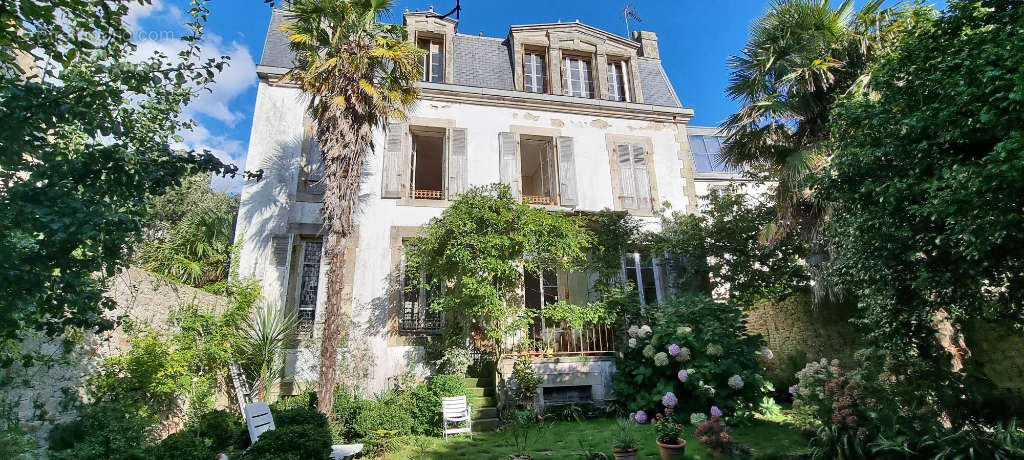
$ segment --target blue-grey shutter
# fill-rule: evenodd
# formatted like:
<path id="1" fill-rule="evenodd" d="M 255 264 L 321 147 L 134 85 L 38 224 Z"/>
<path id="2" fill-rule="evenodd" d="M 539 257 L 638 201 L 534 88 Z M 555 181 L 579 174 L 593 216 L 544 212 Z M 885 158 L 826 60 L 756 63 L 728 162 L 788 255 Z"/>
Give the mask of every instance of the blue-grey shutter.
<path id="1" fill-rule="evenodd" d="M 621 205 L 623 209 L 635 209 L 637 206 L 637 200 L 635 180 L 635 175 L 633 171 L 633 165 L 630 146 L 627 144 L 618 144 L 615 149 L 620 185 L 619 189 L 620 193 L 619 197 Z"/>
<path id="2" fill-rule="evenodd" d="M 382 173 L 382 187 L 381 198 L 401 198 L 404 183 L 405 173 L 404 150 L 403 145 L 408 126 L 404 123 L 390 123 L 387 128 Z"/>
<path id="3" fill-rule="evenodd" d="M 499 135 L 499 170 L 501 183 L 505 184 L 509 186 L 513 195 L 517 200 L 520 199 L 521 187 L 520 183 L 521 179 L 519 168 L 519 163 L 516 152 L 517 148 L 516 137 L 514 133 L 508 132 L 501 132 Z"/>
<path id="4" fill-rule="evenodd" d="M 574 147 L 573 138 L 566 136 L 557 136 L 556 141 L 557 148 L 559 191 L 559 204 L 563 206 L 574 206 L 578 205 L 578 199 Z"/>
<path id="5" fill-rule="evenodd" d="M 450 145 L 449 152 L 448 177 L 448 199 L 454 200 L 468 189 L 468 163 L 467 140 L 467 130 L 464 128 L 452 128 L 449 132 Z"/>

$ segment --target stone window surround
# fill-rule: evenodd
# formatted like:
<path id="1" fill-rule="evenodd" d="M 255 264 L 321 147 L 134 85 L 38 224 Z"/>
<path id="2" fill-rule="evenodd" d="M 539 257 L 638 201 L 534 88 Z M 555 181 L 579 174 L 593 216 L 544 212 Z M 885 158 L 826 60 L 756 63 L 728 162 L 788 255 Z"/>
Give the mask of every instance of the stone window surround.
<path id="1" fill-rule="evenodd" d="M 327 294 L 329 263 L 327 255 L 327 235 L 323 235 L 323 226 L 318 223 L 289 223 L 287 233 L 293 235 L 291 251 L 293 251 L 291 259 L 292 263 L 288 268 L 288 281 L 285 299 L 287 311 L 297 311 L 297 298 L 300 287 L 298 277 L 299 269 L 295 255 L 295 251 L 301 251 L 301 244 L 303 240 L 322 237 L 325 242 L 321 256 L 321 265 L 318 297 L 315 311 L 312 337 L 300 339 L 300 345 L 305 343 L 314 344 L 322 337 Z M 355 270 L 347 269 L 343 273 L 342 286 L 341 311 L 343 316 L 350 314 L 353 296 L 353 290 Z M 347 239 L 344 251 L 344 267 L 354 267 L 357 262 L 358 245 L 360 236 L 357 228 Z"/>
<path id="2" fill-rule="evenodd" d="M 519 125 L 510 125 L 508 131 L 514 134 L 516 142 L 516 162 L 521 165 L 521 160 L 519 144 L 521 135 L 545 137 L 550 137 L 554 143 L 555 138 L 563 135 L 561 128 L 546 127 Z M 552 212 L 566 212 L 570 211 L 576 207 L 556 205 L 531 204 L 530 206 L 535 208 L 542 209 Z M 555 161 L 557 165 L 557 155 Z"/>
<path id="3" fill-rule="evenodd" d="M 416 199 L 409 196 L 409 185 L 408 181 L 403 186 L 401 198 L 397 199 L 397 205 L 402 206 L 435 207 L 446 208 L 450 206 L 452 202 L 445 197 L 445 199 L 436 200 L 428 199 Z M 416 127 L 441 128 L 446 130 L 456 127 L 455 120 L 450 119 L 411 116 L 404 120 L 408 128 Z M 403 136 L 403 166 L 409 170 L 405 177 L 411 177 L 411 166 L 412 148 L 411 131 L 407 129 Z M 447 176 L 443 179 L 447 182 Z"/>
<path id="4" fill-rule="evenodd" d="M 417 47 L 420 39 L 440 39 L 442 43 L 442 51 L 444 55 L 443 66 L 443 83 L 453 83 L 453 38 L 456 32 L 456 20 L 449 18 L 442 18 L 436 17 L 436 13 L 430 12 L 408 12 L 402 16 L 406 27 L 409 40 Z"/>
<path id="5" fill-rule="evenodd" d="M 424 236 L 424 228 L 420 226 L 390 226 L 389 246 L 390 268 L 388 298 L 389 311 L 386 330 L 388 346 L 423 346 L 424 335 L 403 335 L 399 333 L 399 324 L 402 308 L 401 277 L 404 241 L 413 238 Z"/>
<path id="6" fill-rule="evenodd" d="M 608 156 L 611 178 L 611 185 L 614 210 L 620 211 L 625 210 L 635 216 L 652 217 L 657 215 L 655 211 L 660 205 L 659 197 L 654 164 L 654 153 L 653 142 L 650 137 L 616 134 L 608 133 L 606 137 L 606 147 Z M 622 143 L 637 144 L 644 146 L 648 169 L 652 205 L 652 209 L 647 210 L 635 209 L 624 209 L 619 198 L 621 187 L 615 146 Z"/>
<path id="7" fill-rule="evenodd" d="M 589 31 L 589 27 L 571 23 L 564 24 L 533 26 L 514 26 L 509 35 L 513 49 L 515 90 L 524 91 L 524 71 L 523 66 L 525 50 L 544 50 L 546 54 L 547 72 L 547 94 L 562 95 L 562 54 L 578 55 L 589 58 L 591 62 L 594 90 L 593 99 L 608 100 L 608 85 L 607 64 L 609 60 L 625 62 L 628 69 L 627 79 L 630 83 L 627 92 L 629 101 L 642 104 L 643 100 L 636 60 L 640 44 L 599 30 Z"/>

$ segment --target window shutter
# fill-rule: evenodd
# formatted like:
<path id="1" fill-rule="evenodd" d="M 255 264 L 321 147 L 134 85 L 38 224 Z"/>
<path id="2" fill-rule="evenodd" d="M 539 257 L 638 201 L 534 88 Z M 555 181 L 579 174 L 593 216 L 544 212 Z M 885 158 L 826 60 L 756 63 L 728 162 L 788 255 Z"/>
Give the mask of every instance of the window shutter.
<path id="1" fill-rule="evenodd" d="M 508 132 L 501 132 L 499 135 L 499 158 L 500 179 L 502 183 L 509 186 L 514 197 L 518 200 L 520 199 L 520 184 L 521 178 L 516 153 L 516 138 L 514 133 Z"/>
<path id="2" fill-rule="evenodd" d="M 620 144 L 616 146 L 616 159 L 618 168 L 620 183 L 620 197 L 621 204 L 624 209 L 633 209 L 637 207 L 637 199 L 635 179 L 635 175 L 633 171 L 633 164 L 631 158 L 630 146 L 626 144 Z"/>
<path id="3" fill-rule="evenodd" d="M 643 145 L 633 144 L 631 148 L 633 167 L 635 178 L 636 208 L 640 209 L 653 209 L 650 186 L 647 159 Z"/>
<path id="4" fill-rule="evenodd" d="M 288 262 L 291 246 L 291 239 L 290 235 L 276 235 L 272 237 L 271 248 L 272 252 L 271 257 L 272 264 L 276 267 L 280 268 L 288 266 Z"/>
<path id="5" fill-rule="evenodd" d="M 559 194 L 559 203 L 563 206 L 574 206 L 578 205 L 578 200 L 573 138 L 566 136 L 558 136 L 556 139 L 558 164 Z"/>
<path id="6" fill-rule="evenodd" d="M 448 199 L 455 199 L 467 190 L 468 182 L 467 132 L 466 128 L 451 128 L 449 132 L 450 146 L 449 153 L 448 176 Z"/>
<path id="7" fill-rule="evenodd" d="M 384 160 L 382 174 L 382 198 L 399 198 L 401 197 L 405 174 L 404 149 L 404 138 L 407 130 L 406 123 L 392 123 L 388 125 L 385 145 Z"/>

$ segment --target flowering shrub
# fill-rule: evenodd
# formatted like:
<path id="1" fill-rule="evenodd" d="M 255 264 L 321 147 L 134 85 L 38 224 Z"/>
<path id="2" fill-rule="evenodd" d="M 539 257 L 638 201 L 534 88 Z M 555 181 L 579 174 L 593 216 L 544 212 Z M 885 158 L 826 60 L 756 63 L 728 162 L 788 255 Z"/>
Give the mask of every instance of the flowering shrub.
<path id="1" fill-rule="evenodd" d="M 631 416 L 636 423 L 643 424 L 647 422 L 647 415 L 645 411 L 644 410 L 640 410 Z"/>
<path id="2" fill-rule="evenodd" d="M 840 367 L 838 360 L 829 361 L 823 357 L 819 362 L 812 362 L 796 373 L 798 383 L 789 388 L 789 392 L 794 396 L 794 407 L 803 407 L 807 410 L 814 413 L 818 420 L 825 420 L 830 416 L 832 401 L 825 393 L 825 383 L 843 375 L 843 371 Z"/>
<path id="3" fill-rule="evenodd" d="M 663 444 L 669 444 L 674 445 L 679 444 L 679 440 L 682 436 L 683 427 L 670 415 L 663 415 L 659 413 L 655 417 L 655 429 L 657 437 L 657 441 Z"/>
<path id="4" fill-rule="evenodd" d="M 720 455 L 726 456 L 730 456 L 736 453 L 742 453 L 748 450 L 746 447 L 733 443 L 729 427 L 725 425 L 719 416 L 713 416 L 697 426 L 695 433 L 700 443 L 710 450 Z"/>
<path id="5" fill-rule="evenodd" d="M 706 412 L 711 405 L 716 405 L 726 414 L 734 414 L 739 407 L 756 407 L 763 395 L 763 370 L 759 362 L 764 343 L 760 335 L 747 335 L 742 319 L 742 313 L 736 306 L 717 303 L 703 295 L 670 301 L 647 309 L 649 324 L 636 323 L 635 337 L 623 337 L 629 344 L 616 362 L 617 370 L 613 377 L 613 389 L 626 412 L 645 410 L 651 413 L 661 411 L 665 394 L 671 393 L 676 400 L 675 408 L 683 418 L 694 412 Z"/>
<path id="6" fill-rule="evenodd" d="M 667 392 L 662 398 L 662 403 L 666 408 L 671 409 L 677 405 L 678 401 L 677 397 L 671 392 Z"/>
<path id="7" fill-rule="evenodd" d="M 863 381 L 859 375 L 845 373 L 836 360 L 830 361 L 823 359 L 818 362 L 809 363 L 796 374 L 799 383 L 789 389 L 794 395 L 794 406 L 804 408 L 814 413 L 818 420 L 835 431 L 851 433 L 861 442 L 867 442 L 873 435 L 871 425 L 876 401 L 865 393 Z"/>

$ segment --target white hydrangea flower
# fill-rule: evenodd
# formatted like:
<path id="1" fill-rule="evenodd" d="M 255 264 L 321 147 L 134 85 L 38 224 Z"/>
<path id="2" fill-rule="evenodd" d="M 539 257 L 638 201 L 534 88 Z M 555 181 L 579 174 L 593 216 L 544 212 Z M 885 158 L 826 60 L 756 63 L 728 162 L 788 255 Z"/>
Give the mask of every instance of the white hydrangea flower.
<path id="1" fill-rule="evenodd" d="M 628 346 L 631 348 L 636 348 L 637 344 L 637 340 L 634 338 L 630 338 L 628 341 Z"/>
<path id="2" fill-rule="evenodd" d="M 679 353 L 675 356 L 676 360 L 680 362 L 684 362 L 690 359 L 690 350 L 686 347 L 681 347 Z"/>
<path id="3" fill-rule="evenodd" d="M 647 345 L 643 350 L 643 355 L 648 358 L 652 358 L 655 354 L 655 350 L 653 346 L 651 345 Z"/>
<path id="4" fill-rule="evenodd" d="M 727 383 L 730 387 L 737 390 L 742 389 L 744 385 L 742 378 L 738 375 L 734 375 L 729 378 Z"/>
<path id="5" fill-rule="evenodd" d="M 638 332 L 640 337 L 642 338 L 648 336 L 652 331 L 649 325 L 644 325 L 642 326 L 641 326 Z"/>
<path id="6" fill-rule="evenodd" d="M 669 360 L 668 355 L 664 352 L 658 352 L 654 357 L 654 361 L 655 365 L 660 367 L 668 364 Z"/>
<path id="7" fill-rule="evenodd" d="M 639 330 L 638 326 L 634 325 L 630 326 L 627 332 L 630 337 L 637 337 Z"/>

